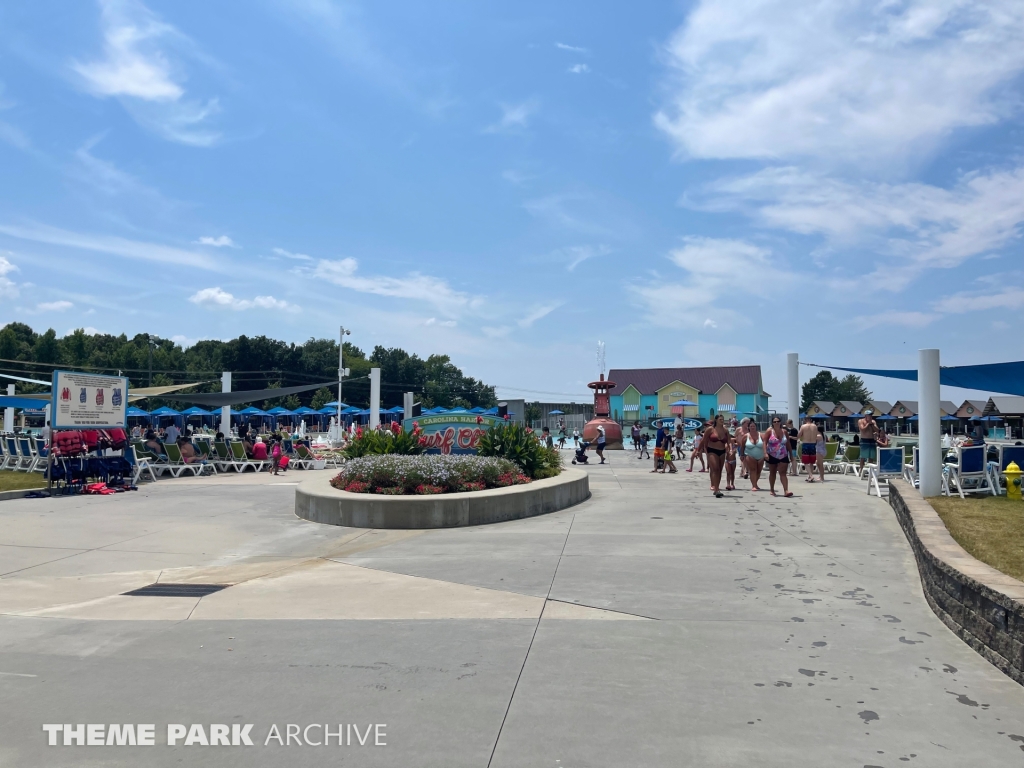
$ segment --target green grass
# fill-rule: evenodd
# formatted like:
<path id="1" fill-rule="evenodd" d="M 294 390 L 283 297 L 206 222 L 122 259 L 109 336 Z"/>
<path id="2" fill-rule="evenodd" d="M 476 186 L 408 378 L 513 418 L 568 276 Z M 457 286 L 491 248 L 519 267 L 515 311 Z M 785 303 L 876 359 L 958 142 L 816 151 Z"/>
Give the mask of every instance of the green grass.
<path id="1" fill-rule="evenodd" d="M 8 471 L 0 471 L 0 491 L 46 488 L 46 479 L 38 472 L 31 473 Z"/>
<path id="2" fill-rule="evenodd" d="M 962 499 L 958 497 L 937 497 L 928 499 L 955 540 L 974 557 L 1016 579 L 1024 581 L 1024 503 L 1017 494 L 1016 498 L 986 496 Z"/>

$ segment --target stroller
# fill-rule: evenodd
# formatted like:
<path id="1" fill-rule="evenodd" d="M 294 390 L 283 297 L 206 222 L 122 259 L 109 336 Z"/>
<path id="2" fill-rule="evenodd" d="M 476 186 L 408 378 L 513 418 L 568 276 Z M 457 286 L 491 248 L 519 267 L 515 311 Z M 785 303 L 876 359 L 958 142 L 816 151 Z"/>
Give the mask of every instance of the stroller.
<path id="1" fill-rule="evenodd" d="M 583 441 L 576 450 L 574 458 L 572 460 L 572 464 L 588 464 L 588 457 L 586 453 L 587 448 L 589 447 L 591 443 L 587 441 Z"/>

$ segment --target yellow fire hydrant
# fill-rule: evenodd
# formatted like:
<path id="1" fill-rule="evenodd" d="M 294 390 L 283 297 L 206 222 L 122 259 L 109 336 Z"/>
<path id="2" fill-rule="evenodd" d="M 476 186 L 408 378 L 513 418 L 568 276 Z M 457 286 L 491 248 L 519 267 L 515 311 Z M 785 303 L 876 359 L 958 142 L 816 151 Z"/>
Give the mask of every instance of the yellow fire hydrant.
<path id="1" fill-rule="evenodd" d="M 1021 475 L 1024 473 L 1016 463 L 1011 461 L 1003 472 L 1005 478 L 1007 483 L 1007 495 L 1009 499 L 1015 495 L 1024 500 L 1024 488 L 1022 488 Z"/>

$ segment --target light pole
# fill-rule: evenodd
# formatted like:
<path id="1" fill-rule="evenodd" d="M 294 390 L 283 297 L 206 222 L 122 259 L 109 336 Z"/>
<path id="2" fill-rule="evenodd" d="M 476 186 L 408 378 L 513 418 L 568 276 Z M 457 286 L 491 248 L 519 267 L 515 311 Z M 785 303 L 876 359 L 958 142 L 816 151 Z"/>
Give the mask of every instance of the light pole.
<path id="1" fill-rule="evenodd" d="M 343 346 L 345 336 L 350 335 L 350 331 L 341 326 L 340 329 L 339 355 L 338 384 L 337 413 L 337 424 L 338 432 L 335 438 L 340 440 L 342 424 L 341 418 L 342 402 L 342 382 L 344 377 L 345 371 L 343 364 Z"/>

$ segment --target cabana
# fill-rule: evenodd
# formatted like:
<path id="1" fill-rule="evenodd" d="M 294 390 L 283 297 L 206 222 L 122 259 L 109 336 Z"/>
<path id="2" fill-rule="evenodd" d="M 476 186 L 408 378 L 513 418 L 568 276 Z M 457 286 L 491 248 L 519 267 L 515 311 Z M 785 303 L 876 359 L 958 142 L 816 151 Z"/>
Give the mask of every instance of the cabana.
<path id="1" fill-rule="evenodd" d="M 198 407 L 199 406 L 193 406 L 181 412 L 186 421 L 193 418 L 198 418 L 205 427 L 208 419 L 210 419 L 212 425 L 215 414 Z"/>
<path id="2" fill-rule="evenodd" d="M 162 419 L 173 419 L 174 424 L 180 428 L 184 420 L 182 413 L 166 406 L 163 406 L 150 412 L 150 417 L 157 417 L 154 426 L 162 426 Z"/>
<path id="3" fill-rule="evenodd" d="M 278 406 L 266 411 L 272 417 L 274 429 L 275 427 L 276 429 L 278 420 L 279 419 L 287 417 L 294 421 L 295 416 L 295 412 L 281 406 Z"/>
<path id="4" fill-rule="evenodd" d="M 134 406 L 129 406 L 126 410 L 127 419 L 142 419 L 146 424 L 150 424 L 150 413 L 144 410 Z"/>
<path id="5" fill-rule="evenodd" d="M 244 422 L 250 424 L 252 427 L 254 417 L 259 417 L 261 426 L 264 422 L 263 419 L 272 419 L 273 417 L 267 412 L 254 406 L 250 406 L 236 413 L 240 422 Z"/>

